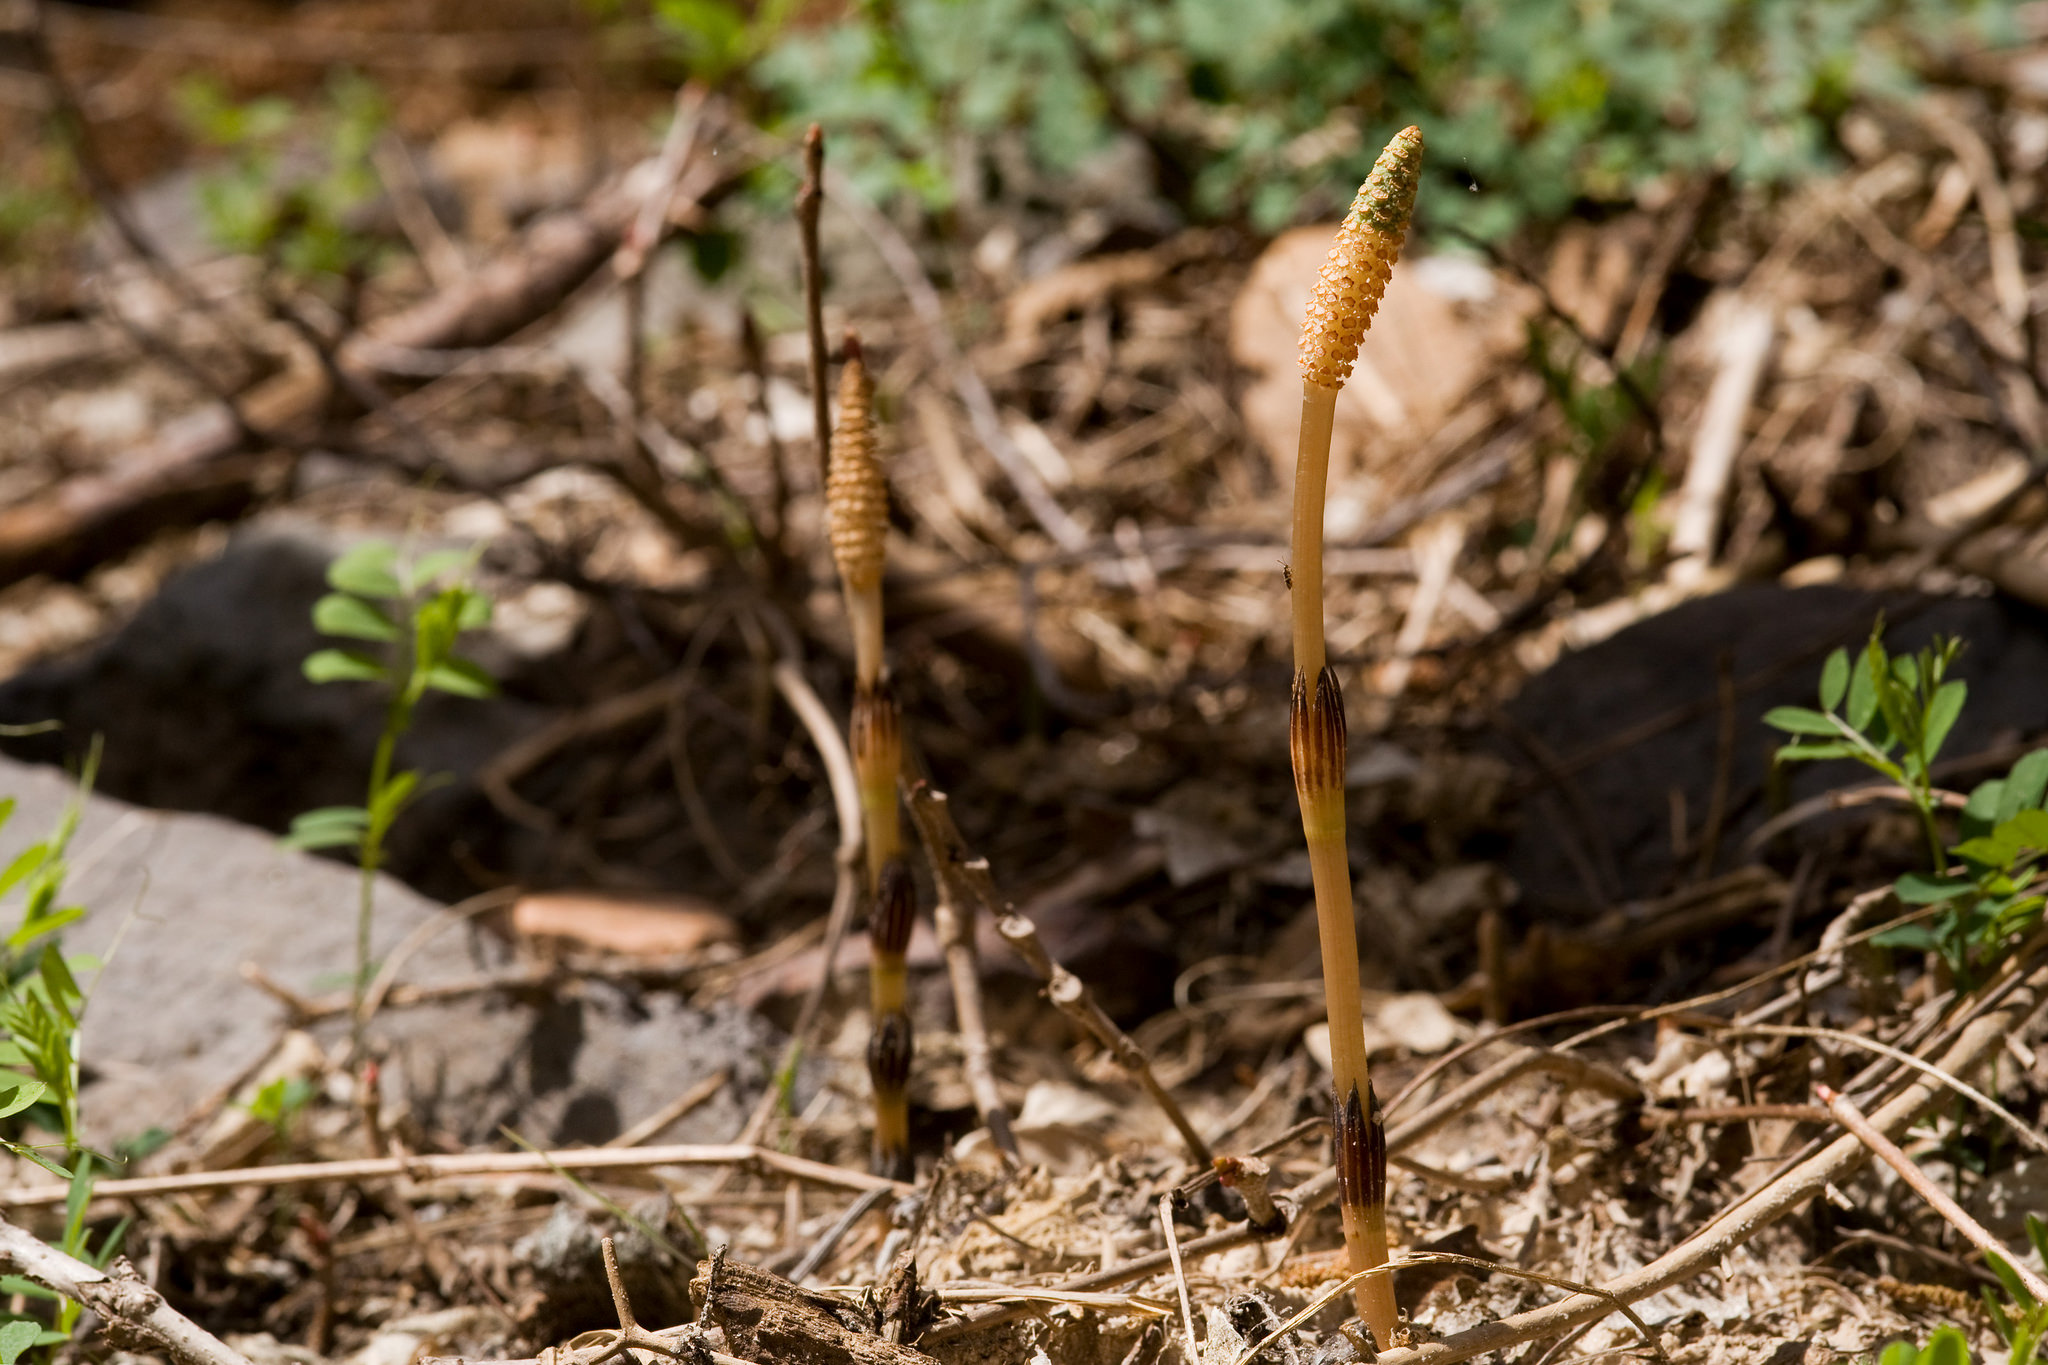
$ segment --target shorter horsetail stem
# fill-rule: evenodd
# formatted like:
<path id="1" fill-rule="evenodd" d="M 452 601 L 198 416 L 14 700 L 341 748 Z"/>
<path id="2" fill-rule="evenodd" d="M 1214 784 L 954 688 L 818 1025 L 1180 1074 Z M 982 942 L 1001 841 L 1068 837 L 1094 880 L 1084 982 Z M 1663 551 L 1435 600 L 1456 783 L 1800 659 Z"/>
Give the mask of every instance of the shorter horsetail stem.
<path id="1" fill-rule="evenodd" d="M 909 1143 L 907 1084 L 913 1053 L 912 1025 L 906 1013 L 900 1010 L 877 1016 L 868 1045 L 868 1063 L 876 1113 L 871 1162 L 875 1173 L 891 1179 L 908 1180 L 913 1174 Z"/>
<path id="2" fill-rule="evenodd" d="M 900 711 L 887 681 L 857 684 L 849 728 L 849 743 L 861 798 L 871 892 L 879 890 L 884 867 L 902 855 L 901 821 L 896 782 L 903 762 Z"/>
<path id="3" fill-rule="evenodd" d="M 887 485 L 878 459 L 873 420 L 873 391 L 857 335 L 849 330 L 839 393 L 840 411 L 832 439 L 826 490 L 832 549 L 845 594 L 856 654 L 856 677 L 864 687 L 881 680 L 883 625 L 881 597 L 888 509 Z"/>
<path id="4" fill-rule="evenodd" d="M 1338 1181 L 1340 1215 L 1348 1246 L 1363 1245 L 1375 1254 L 1371 1266 L 1383 1265 L 1387 1260 L 1386 1203 L 1387 1152 L 1384 1119 L 1376 1097 L 1367 1081 L 1363 1106 L 1357 1086 L 1350 1088 L 1332 1111 L 1333 1151 Z M 1390 1350 L 1398 1320 L 1391 1275 L 1380 1275 L 1359 1283 L 1354 1290 L 1355 1309 L 1372 1330 L 1380 1350 Z"/>

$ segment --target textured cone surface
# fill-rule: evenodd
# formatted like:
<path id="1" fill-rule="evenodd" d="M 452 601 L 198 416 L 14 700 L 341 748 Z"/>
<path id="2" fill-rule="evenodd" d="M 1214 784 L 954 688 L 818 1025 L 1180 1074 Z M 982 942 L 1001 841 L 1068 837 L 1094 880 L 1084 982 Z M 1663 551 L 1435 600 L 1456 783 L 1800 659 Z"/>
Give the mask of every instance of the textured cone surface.
<path id="1" fill-rule="evenodd" d="M 877 458 L 872 412 L 873 390 L 862 359 L 851 356 L 844 367 L 839 392 L 840 412 L 832 440 L 827 485 L 831 545 L 840 576 L 848 586 L 861 591 L 880 584 L 884 563 L 884 542 L 888 513 L 886 481 Z"/>
<path id="2" fill-rule="evenodd" d="M 1331 251 L 1312 288 L 1300 344 L 1300 358 L 1304 381 L 1328 389 L 1338 389 L 1350 377 L 1363 337 L 1378 308 L 1393 267 L 1398 260 L 1413 208 L 1423 151 L 1421 130 L 1412 126 L 1397 134 L 1380 156 L 1344 220 Z"/>

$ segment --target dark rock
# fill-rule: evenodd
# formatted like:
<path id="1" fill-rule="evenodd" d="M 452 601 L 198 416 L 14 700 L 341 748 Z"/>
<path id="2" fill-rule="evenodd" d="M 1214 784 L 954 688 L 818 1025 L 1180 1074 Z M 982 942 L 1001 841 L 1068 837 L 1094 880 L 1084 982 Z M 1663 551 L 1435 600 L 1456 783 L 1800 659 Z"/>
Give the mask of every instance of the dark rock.
<path id="1" fill-rule="evenodd" d="M 236 536 L 223 556 L 177 574 L 123 629 L 80 656 L 37 665 L 0 685 L 0 724 L 60 720 L 61 733 L 5 739 L 0 750 L 35 763 L 74 763 L 97 734 L 105 740 L 98 786 L 123 800 L 159 809 L 208 812 L 279 832 L 302 810 L 360 803 L 386 706 L 379 688 L 355 684 L 313 685 L 300 672 L 305 656 L 333 642 L 315 633 L 309 616 L 337 546 L 306 531 L 254 527 Z M 505 824 L 470 780 L 489 759 L 547 718 L 541 709 L 507 698 L 477 701 L 433 693 L 417 709 L 413 729 L 399 749 L 399 765 L 454 778 L 420 796 L 394 831 L 387 868 L 439 900 L 460 899 L 478 888 L 449 858 L 457 844 L 483 865 L 516 871 L 518 853 Z"/>
<path id="2" fill-rule="evenodd" d="M 1529 917 L 1569 921 L 1586 917 L 1595 899 L 1577 865 L 1610 866 L 1619 881 L 1604 890 L 1611 901 L 1654 896 L 1695 875 L 1697 854 L 1674 860 L 1670 792 L 1681 791 L 1695 846 L 1711 802 L 1723 723 L 1717 679 L 1724 667 L 1735 682 L 1727 809 L 1717 868 L 1741 864 L 1744 839 L 1775 812 L 1768 784 L 1772 755 L 1784 737 L 1761 722 L 1775 705 L 1815 706 L 1820 668 L 1830 649 L 1862 646 L 1880 610 L 1888 623 L 1886 646 L 1894 653 L 1920 648 L 1941 633 L 1967 642 L 1955 673 L 1969 683 L 1969 701 L 1942 754 L 1950 760 L 2048 729 L 2048 629 L 2039 613 L 1999 597 L 1939 598 L 1828 587 L 1793 589 L 1759 584 L 1688 602 L 1563 659 L 1531 682 L 1507 709 L 1510 735 L 1501 746 L 1520 769 L 1529 794 L 1502 863 L 1521 888 Z M 1794 801 L 1876 776 L 1844 760 L 1786 769 L 1783 799 Z M 1792 838 L 1795 851 L 1870 813 L 1842 812 L 1805 825 Z M 1511 735 L 1516 726 L 1536 740 L 1566 776 L 1564 782 Z M 2004 770 L 2000 767 L 1960 776 L 1964 788 Z"/>

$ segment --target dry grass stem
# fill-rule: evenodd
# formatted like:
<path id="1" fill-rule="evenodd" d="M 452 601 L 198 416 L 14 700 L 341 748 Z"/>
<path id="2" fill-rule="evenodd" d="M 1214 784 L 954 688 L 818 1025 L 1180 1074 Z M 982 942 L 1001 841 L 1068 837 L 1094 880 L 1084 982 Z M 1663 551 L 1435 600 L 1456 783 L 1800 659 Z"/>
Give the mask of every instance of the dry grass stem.
<path id="1" fill-rule="evenodd" d="M 1002 916 L 1009 908 L 998 900 L 986 860 L 970 855 L 952 817 L 947 796 L 922 781 L 906 784 L 902 795 L 920 835 L 939 896 L 935 911 L 936 926 L 943 945 L 962 1039 L 964 1067 L 979 1115 L 1000 1155 L 1011 1164 L 1019 1159 L 1008 1110 L 998 1091 L 982 1000 L 978 962 L 974 948 L 976 918 L 981 912 Z"/>
<path id="2" fill-rule="evenodd" d="M 902 1194 L 914 1191 L 909 1184 L 757 1146 L 745 1144 L 676 1144 L 633 1148 L 424 1155 L 287 1164 L 97 1181 L 92 1192 L 97 1199 L 128 1199 L 232 1189 L 273 1188 L 400 1178 L 424 1181 L 559 1172 L 635 1171 L 667 1166 L 707 1166 L 748 1168 L 772 1172 L 823 1186 L 863 1191 L 882 1187 Z M 0 1208 L 24 1208 L 62 1206 L 69 1192 L 68 1183 L 0 1189 Z"/>
<path id="3" fill-rule="evenodd" d="M 1568 1331 L 1609 1313 L 1612 1299 L 1630 1304 L 1711 1269 L 1730 1251 L 1852 1173 L 1870 1153 L 1855 1136 L 1847 1134 L 1740 1199 L 1687 1239 L 1649 1264 L 1605 1283 L 1601 1298 L 1582 1294 L 1460 1332 L 1442 1341 L 1380 1354 L 1381 1365 L 1444 1365 Z M 1966 1026 L 1936 1064 L 1943 1073 L 1966 1072 L 2002 1045 L 2003 1037 L 2034 1011 L 2038 992 L 2048 985 L 2048 969 L 2037 969 L 1996 1008 Z M 1925 1077 L 1913 1082 L 1870 1117 L 1873 1129 L 1886 1134 L 1903 1132 L 1931 1109 L 1942 1093 L 1938 1082 Z"/>
<path id="4" fill-rule="evenodd" d="M 822 298 L 822 267 L 819 228 L 823 195 L 824 134 L 820 125 L 812 123 L 803 140 L 804 177 L 794 206 L 799 225 L 807 338 L 807 361 L 813 409 L 814 431 L 821 470 L 829 462 L 831 422 L 827 391 L 827 343 L 824 328 Z"/>
<path id="5" fill-rule="evenodd" d="M 1836 1120 L 1890 1167 L 1945 1220 L 1983 1253 L 2000 1256 L 2039 1302 L 2048 1303 L 2048 1283 L 1946 1194 L 1894 1142 L 1873 1127 L 1867 1117 L 1848 1098 L 1824 1084 L 1816 1084 L 1815 1093 Z"/>
<path id="6" fill-rule="evenodd" d="M 1179 1133 L 1194 1163 L 1208 1167 L 1217 1159 L 1168 1090 L 1160 1083 L 1144 1050 L 1104 1012 L 1083 981 L 1048 955 L 1030 919 L 1013 911 L 998 920 L 998 932 L 1047 984 L 1047 997 L 1051 1003 L 1108 1051 L 1147 1092 Z"/>

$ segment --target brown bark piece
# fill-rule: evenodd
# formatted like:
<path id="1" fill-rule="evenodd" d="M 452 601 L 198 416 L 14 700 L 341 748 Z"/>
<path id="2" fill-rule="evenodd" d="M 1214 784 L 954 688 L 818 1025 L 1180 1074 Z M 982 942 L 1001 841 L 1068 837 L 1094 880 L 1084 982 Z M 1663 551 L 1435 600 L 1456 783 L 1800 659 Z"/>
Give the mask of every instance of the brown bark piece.
<path id="1" fill-rule="evenodd" d="M 862 1309 L 805 1289 L 762 1269 L 728 1261 L 722 1255 L 701 1263 L 689 1290 L 700 1320 L 723 1329 L 730 1352 L 762 1365 L 935 1365 L 934 1357 L 873 1334 Z"/>

